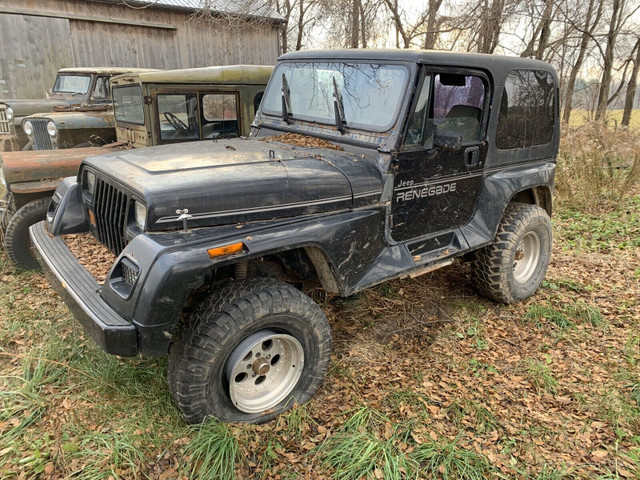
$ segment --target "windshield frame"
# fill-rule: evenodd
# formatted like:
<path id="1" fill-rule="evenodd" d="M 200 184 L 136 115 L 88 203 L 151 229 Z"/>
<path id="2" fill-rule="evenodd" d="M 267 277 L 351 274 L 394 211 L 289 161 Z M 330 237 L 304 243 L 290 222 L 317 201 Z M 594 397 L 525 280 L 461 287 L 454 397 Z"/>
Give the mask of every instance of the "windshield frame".
<path id="1" fill-rule="evenodd" d="M 376 59 L 357 60 L 339 60 L 327 58 L 319 58 L 311 60 L 295 59 L 278 62 L 264 93 L 260 109 L 261 113 L 269 117 L 282 117 L 282 111 L 269 109 L 265 100 L 272 95 L 278 97 L 277 105 L 280 105 L 281 83 L 279 79 L 283 73 L 282 69 L 289 69 L 313 64 L 323 66 L 339 64 L 348 66 L 355 65 L 370 65 L 378 67 L 389 67 L 395 69 L 402 69 L 405 74 L 402 85 L 398 93 L 395 110 L 389 118 L 389 122 L 385 126 L 380 126 L 363 123 L 348 122 L 343 125 L 346 130 L 357 130 L 371 132 L 378 134 L 389 132 L 397 126 L 398 118 L 406 103 L 406 93 L 413 75 L 412 68 L 406 62 L 380 61 Z M 333 130 L 337 128 L 333 114 L 326 118 L 313 117 L 294 112 L 288 116 L 292 126 L 299 122 L 310 123 L 324 129 L 329 128 Z M 288 82 L 291 89 L 291 81 Z"/>
<path id="2" fill-rule="evenodd" d="M 77 95 L 87 95 L 89 91 L 93 89 L 92 74 L 62 73 L 59 73 L 56 77 L 53 87 L 51 91 L 54 94 L 58 94 L 62 95 L 66 94 Z M 56 89 L 59 83 L 61 77 L 84 77 L 89 79 L 85 92 L 68 91 Z"/>

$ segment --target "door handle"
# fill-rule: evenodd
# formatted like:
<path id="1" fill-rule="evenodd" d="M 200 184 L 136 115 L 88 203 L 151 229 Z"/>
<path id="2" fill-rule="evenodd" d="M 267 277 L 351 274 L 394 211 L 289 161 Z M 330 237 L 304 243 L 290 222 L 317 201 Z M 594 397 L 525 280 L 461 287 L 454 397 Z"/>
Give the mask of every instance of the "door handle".
<path id="1" fill-rule="evenodd" d="M 476 145 L 475 147 L 470 147 L 466 149 L 464 153 L 465 161 L 465 165 L 467 168 L 471 168 L 479 166 L 479 149 Z"/>

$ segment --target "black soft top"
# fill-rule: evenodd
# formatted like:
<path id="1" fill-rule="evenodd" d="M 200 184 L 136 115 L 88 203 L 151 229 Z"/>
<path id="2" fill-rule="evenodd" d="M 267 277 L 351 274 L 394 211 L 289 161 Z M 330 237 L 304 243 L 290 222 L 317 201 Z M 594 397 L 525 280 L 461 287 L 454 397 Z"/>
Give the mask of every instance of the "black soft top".
<path id="1" fill-rule="evenodd" d="M 383 62 L 390 62 L 394 61 L 416 63 L 438 66 L 459 67 L 481 69 L 491 73 L 496 80 L 501 80 L 505 78 L 509 71 L 516 69 L 532 69 L 548 71 L 553 75 L 555 81 L 557 77 L 555 70 L 551 65 L 545 62 L 533 59 L 489 54 L 469 53 L 459 53 L 447 51 L 429 50 L 387 49 L 327 49 L 323 50 L 312 50 L 293 52 L 280 56 L 279 60 L 291 61 L 296 60 L 362 61 Z"/>

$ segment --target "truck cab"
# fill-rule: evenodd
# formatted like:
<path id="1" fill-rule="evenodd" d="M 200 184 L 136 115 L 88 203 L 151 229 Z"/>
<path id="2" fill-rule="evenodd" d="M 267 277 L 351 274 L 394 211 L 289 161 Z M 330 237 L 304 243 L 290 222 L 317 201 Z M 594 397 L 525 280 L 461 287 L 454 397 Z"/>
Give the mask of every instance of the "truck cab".
<path id="1" fill-rule="evenodd" d="M 135 71 L 147 71 L 151 69 L 141 69 L 126 67 L 76 67 L 60 69 L 52 87 L 43 99 L 0 99 L 0 143 L 3 147 L 1 151 L 7 151 L 27 149 L 47 149 L 54 148 L 54 141 L 49 137 L 56 137 L 55 132 L 52 126 L 56 123 L 55 117 L 49 118 L 45 114 L 57 111 L 73 110 L 80 107 L 85 108 L 89 105 L 105 106 L 111 104 L 111 98 L 109 90 L 109 79 L 114 75 Z M 26 121 L 30 122 L 23 125 Z"/>
<path id="2" fill-rule="evenodd" d="M 273 69 L 271 66 L 248 65 L 232 65 L 125 75 L 113 78 L 111 83 L 115 112 L 117 141 L 127 143 L 135 148 L 196 140 L 248 136 L 253 118 L 258 109 L 266 85 Z"/>

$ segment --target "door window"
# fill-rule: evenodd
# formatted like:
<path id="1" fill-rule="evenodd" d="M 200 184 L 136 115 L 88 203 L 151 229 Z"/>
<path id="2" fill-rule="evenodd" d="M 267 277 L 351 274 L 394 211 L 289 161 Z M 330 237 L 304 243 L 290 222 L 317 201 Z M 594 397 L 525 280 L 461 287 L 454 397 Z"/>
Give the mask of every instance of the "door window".
<path id="1" fill-rule="evenodd" d="M 239 133 L 237 113 L 237 100 L 235 94 L 205 94 L 201 96 L 202 112 L 202 139 L 208 139 L 216 137 L 224 138 L 237 137 Z"/>
<path id="2" fill-rule="evenodd" d="M 426 148 L 432 148 L 434 140 L 446 138 L 449 142 L 462 144 L 477 143 L 481 140 L 481 125 L 486 92 L 485 82 L 478 76 L 462 74 L 449 74 L 440 73 L 426 76 L 412 115 L 409 120 L 408 128 L 404 143 L 406 147 L 422 146 Z"/>
<path id="3" fill-rule="evenodd" d="M 478 76 L 459 74 L 436 74 L 434 80 L 434 96 L 433 121 L 438 131 L 460 135 L 462 143 L 476 143 L 480 141 L 482 114 L 484 104 L 485 92 L 484 82 Z"/>
<path id="4" fill-rule="evenodd" d="M 160 129 L 160 136 L 161 140 L 175 140 L 198 139 L 199 137 L 197 118 L 197 98 L 195 94 L 157 94 L 157 104 L 158 118 Z"/>

